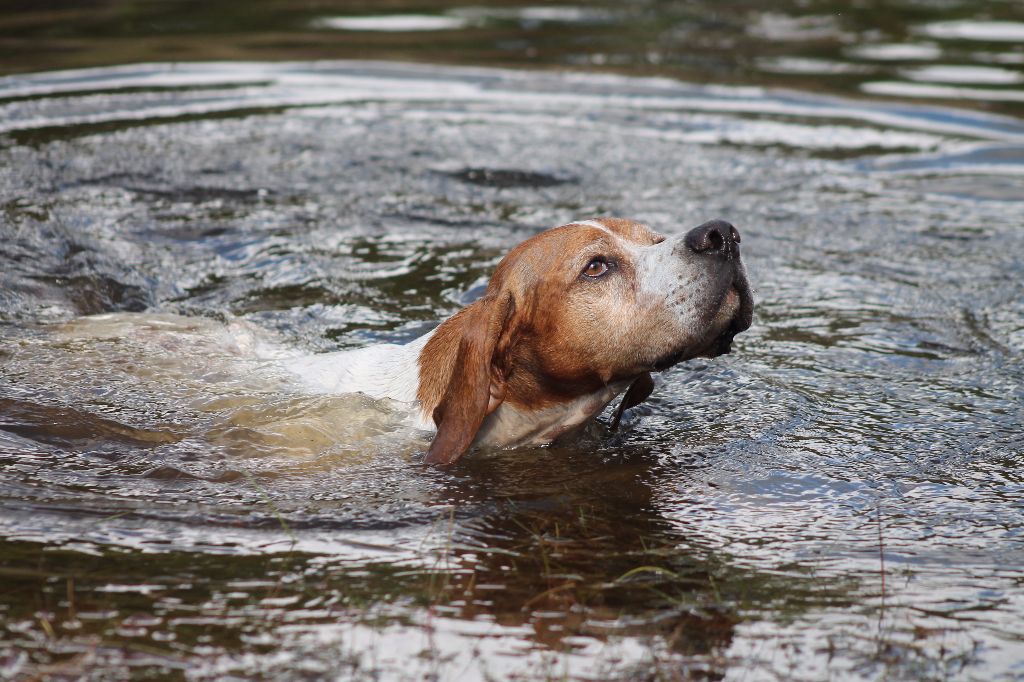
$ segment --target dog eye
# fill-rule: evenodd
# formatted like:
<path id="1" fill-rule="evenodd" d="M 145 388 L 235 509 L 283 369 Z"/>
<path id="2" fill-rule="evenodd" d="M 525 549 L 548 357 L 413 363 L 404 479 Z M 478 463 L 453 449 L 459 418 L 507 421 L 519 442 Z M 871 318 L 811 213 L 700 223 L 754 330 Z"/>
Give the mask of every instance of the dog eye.
<path id="1" fill-rule="evenodd" d="M 584 269 L 582 274 L 587 277 L 592 278 L 598 278 L 605 274 L 612 268 L 606 259 L 602 257 L 598 257 L 591 260 Z"/>

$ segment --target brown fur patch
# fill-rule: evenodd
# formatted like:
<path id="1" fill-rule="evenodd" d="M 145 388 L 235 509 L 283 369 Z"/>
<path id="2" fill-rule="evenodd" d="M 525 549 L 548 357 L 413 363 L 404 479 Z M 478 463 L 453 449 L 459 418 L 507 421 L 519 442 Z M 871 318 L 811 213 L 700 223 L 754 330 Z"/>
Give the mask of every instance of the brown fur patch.
<path id="1" fill-rule="evenodd" d="M 643 224 L 624 219 L 604 218 L 599 221 L 608 231 L 590 225 L 572 224 L 547 230 L 519 244 L 499 263 L 483 298 L 455 314 L 438 328 L 419 356 L 420 380 L 417 396 L 425 413 L 432 415 L 439 430 L 426 461 L 444 464 L 452 463 L 469 447 L 485 416 L 504 400 L 524 411 L 537 410 L 593 392 L 610 383 L 637 376 L 648 369 L 648 361 L 631 349 L 656 342 L 666 325 L 664 305 L 640 300 L 629 246 L 649 246 L 665 239 Z M 614 270 L 595 280 L 580 276 L 589 261 L 597 257 L 606 258 Z"/>

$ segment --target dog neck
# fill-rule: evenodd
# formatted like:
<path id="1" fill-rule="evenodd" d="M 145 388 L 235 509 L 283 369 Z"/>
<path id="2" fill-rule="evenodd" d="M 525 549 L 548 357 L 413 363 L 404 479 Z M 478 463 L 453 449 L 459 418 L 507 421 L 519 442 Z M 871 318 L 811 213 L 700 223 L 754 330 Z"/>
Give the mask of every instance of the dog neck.
<path id="1" fill-rule="evenodd" d="M 298 376 L 305 387 L 312 391 L 332 394 L 361 393 L 375 399 L 388 399 L 417 405 L 417 427 L 434 430 L 433 413 L 441 399 L 440 391 L 423 402 L 419 397 L 426 387 L 447 385 L 451 380 L 457 358 L 459 339 L 439 328 L 405 345 L 381 344 L 358 349 L 291 358 L 284 362 L 287 370 Z M 535 396 L 519 394 L 533 389 L 534 382 L 527 377 L 525 370 L 510 386 L 508 395 L 483 420 L 472 441 L 474 446 L 503 447 L 545 444 L 580 427 L 603 410 L 609 402 L 629 386 L 629 381 L 617 381 L 563 400 L 538 402 Z"/>

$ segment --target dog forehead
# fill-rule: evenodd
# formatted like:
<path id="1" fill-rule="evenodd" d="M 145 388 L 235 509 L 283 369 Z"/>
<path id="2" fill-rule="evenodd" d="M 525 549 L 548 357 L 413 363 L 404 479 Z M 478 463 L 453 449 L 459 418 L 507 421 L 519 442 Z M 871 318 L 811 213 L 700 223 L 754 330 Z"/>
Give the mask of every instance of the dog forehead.
<path id="1" fill-rule="evenodd" d="M 635 253 L 638 247 L 648 246 L 660 241 L 664 238 L 644 224 L 633 220 L 617 218 L 599 218 L 576 221 L 546 230 L 520 243 L 498 264 L 492 284 L 531 286 L 545 279 L 563 279 L 561 271 L 579 267 L 579 257 L 607 251 Z"/>
<path id="2" fill-rule="evenodd" d="M 535 275 L 542 276 L 564 266 L 576 256 L 598 245 L 607 247 L 619 242 L 619 237 L 600 226 L 573 223 L 550 229 L 533 236 L 516 246 L 499 264 L 496 273 L 499 277 Z"/>
<path id="3" fill-rule="evenodd" d="M 593 244 L 604 244 L 608 246 L 629 246 L 631 241 L 645 246 L 664 238 L 644 224 L 634 220 L 619 218 L 597 218 L 575 221 L 544 231 L 523 242 L 508 255 L 523 254 L 546 253 L 556 249 L 563 257 L 578 252 Z"/>
<path id="4" fill-rule="evenodd" d="M 580 225 L 588 225 L 601 228 L 628 241 L 646 244 L 662 239 L 662 235 L 657 233 L 644 223 L 630 219 L 605 217 L 574 223 Z"/>

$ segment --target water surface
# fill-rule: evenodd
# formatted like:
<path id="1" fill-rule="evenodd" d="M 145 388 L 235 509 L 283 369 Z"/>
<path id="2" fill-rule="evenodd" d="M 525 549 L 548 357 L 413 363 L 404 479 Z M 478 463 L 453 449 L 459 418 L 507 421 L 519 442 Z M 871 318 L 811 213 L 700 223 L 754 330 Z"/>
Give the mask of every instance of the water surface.
<path id="1" fill-rule="evenodd" d="M 907 101 L 948 102 L 967 107 L 1022 115 L 1024 99 L 1024 4 L 1013 0 L 605 0 L 578 4 L 497 0 L 393 0 L 385 4 L 363 0 L 320 0 L 310 3 L 167 0 L 156 4 L 131 0 L 102 0 L 84 5 L 73 0 L 55 0 L 43 8 L 17 2 L 0 16 L 0 71 L 8 73 L 144 62 L 229 60 L 240 61 L 339 59 L 378 59 L 485 66 L 551 68 L 666 76 L 696 83 L 761 85 Z"/>
<path id="2" fill-rule="evenodd" d="M 494 678 L 1007 679 L 1024 675 L 1022 400 L 1024 396 L 1024 122 L 1004 113 L 650 78 L 366 62 L 255 62 L 131 65 L 8 77 L 0 83 L 0 666 L 6 676 L 239 678 Z M 758 303 L 756 322 L 727 357 L 689 362 L 661 375 L 653 400 L 632 412 L 617 435 L 602 427 L 555 447 L 477 454 L 442 472 L 419 464 L 426 437 L 402 429 L 398 406 L 350 397 L 296 398 L 250 360 L 252 346 L 312 352 L 414 338 L 478 295 L 500 254 L 536 231 L 580 216 L 629 215 L 671 232 L 720 216 L 738 225 Z M 933 43 L 978 27 L 923 22 Z M 80 317 L 99 313 L 144 314 L 97 323 Z"/>

